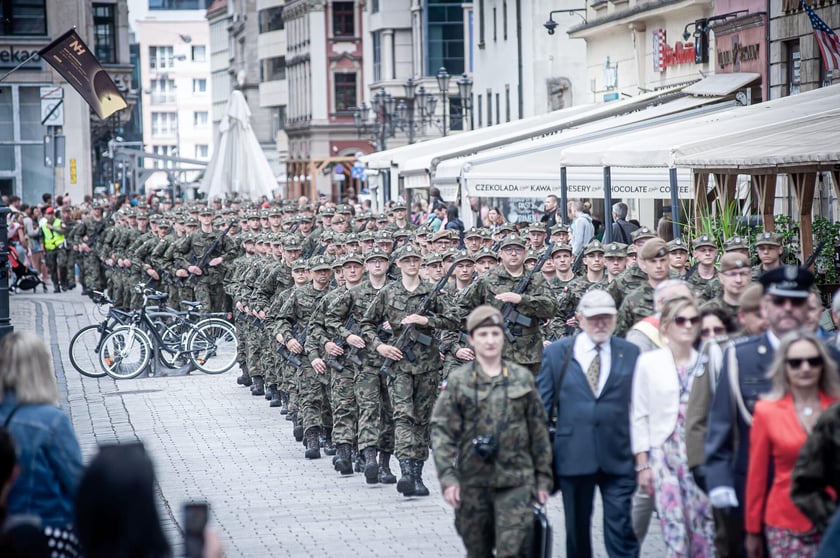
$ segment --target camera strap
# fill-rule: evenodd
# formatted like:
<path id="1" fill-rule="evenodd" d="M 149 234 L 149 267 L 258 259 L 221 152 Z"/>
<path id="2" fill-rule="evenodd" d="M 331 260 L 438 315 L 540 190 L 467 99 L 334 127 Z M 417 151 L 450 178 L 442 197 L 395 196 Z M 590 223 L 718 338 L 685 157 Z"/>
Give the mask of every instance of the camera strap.
<path id="1" fill-rule="evenodd" d="M 503 406 L 501 416 L 501 420 L 497 425 L 495 436 L 498 441 L 502 428 L 502 421 L 504 421 L 504 426 L 507 426 L 507 412 L 508 396 L 509 374 L 507 366 L 503 364 L 502 369 L 504 395 Z M 474 400 L 476 411 L 474 415 L 474 436 L 478 436 L 478 411 L 479 407 L 478 390 L 478 375 L 475 362 L 474 360 L 472 373 L 474 385 Z"/>

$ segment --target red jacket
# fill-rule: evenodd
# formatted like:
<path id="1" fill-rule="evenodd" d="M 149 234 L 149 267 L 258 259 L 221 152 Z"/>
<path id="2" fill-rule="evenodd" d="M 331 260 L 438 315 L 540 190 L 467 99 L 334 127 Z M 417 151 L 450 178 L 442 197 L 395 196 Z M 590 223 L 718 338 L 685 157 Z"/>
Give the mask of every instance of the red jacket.
<path id="1" fill-rule="evenodd" d="M 756 403 L 750 435 L 749 461 L 745 500 L 745 530 L 750 533 L 759 534 L 763 532 L 764 524 L 797 532 L 808 532 L 814 527 L 793 503 L 790 497 L 791 485 L 791 474 L 801 449 L 808 437 L 797 416 L 792 397 L 789 393 L 779 401 L 761 400 Z M 824 410 L 837 400 L 820 392 L 820 409 Z M 771 462 L 773 466 L 773 479 L 768 491 L 769 473 Z"/>

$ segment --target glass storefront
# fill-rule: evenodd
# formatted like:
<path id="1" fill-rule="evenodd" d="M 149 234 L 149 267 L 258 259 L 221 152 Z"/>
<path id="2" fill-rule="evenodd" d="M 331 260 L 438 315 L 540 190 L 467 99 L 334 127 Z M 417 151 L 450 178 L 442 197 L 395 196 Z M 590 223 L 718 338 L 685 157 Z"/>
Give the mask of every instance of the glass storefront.
<path id="1" fill-rule="evenodd" d="M 53 190 L 53 169 L 44 165 L 44 154 L 43 139 L 48 129 L 40 124 L 40 85 L 22 84 L 11 84 L 0 87 L 0 181 L 4 186 L 3 194 L 14 193 L 21 196 L 24 203 L 33 204 L 40 202 L 42 194 Z"/>

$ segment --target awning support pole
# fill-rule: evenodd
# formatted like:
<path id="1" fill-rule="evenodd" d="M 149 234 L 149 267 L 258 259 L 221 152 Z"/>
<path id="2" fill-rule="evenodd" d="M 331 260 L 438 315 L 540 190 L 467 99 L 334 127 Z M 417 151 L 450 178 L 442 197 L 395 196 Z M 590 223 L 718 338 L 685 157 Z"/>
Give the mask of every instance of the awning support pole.
<path id="1" fill-rule="evenodd" d="M 678 187 L 677 172 L 677 168 L 669 168 L 670 189 L 671 207 L 671 215 L 674 238 L 680 238 L 681 234 L 679 210 L 679 204 Z"/>
<path id="2" fill-rule="evenodd" d="M 561 192 L 561 197 L 560 206 L 563 224 L 568 224 L 568 195 L 567 172 L 567 168 L 562 166 L 560 170 Z"/>
<path id="3" fill-rule="evenodd" d="M 604 226 L 603 243 L 606 244 L 612 242 L 611 236 L 612 214 L 611 176 L 611 167 L 608 166 L 603 168 L 604 184 Z"/>

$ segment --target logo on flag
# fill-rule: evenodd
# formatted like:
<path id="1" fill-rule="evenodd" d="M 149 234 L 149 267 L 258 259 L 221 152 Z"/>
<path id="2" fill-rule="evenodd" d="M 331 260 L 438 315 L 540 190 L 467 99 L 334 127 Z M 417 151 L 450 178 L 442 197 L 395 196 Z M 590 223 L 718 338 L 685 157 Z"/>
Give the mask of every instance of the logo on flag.
<path id="1" fill-rule="evenodd" d="M 812 7 L 803 0 L 801 0 L 802 5 L 809 17 L 825 66 L 826 70 L 830 72 L 840 68 L 840 41 L 837 34 L 816 14 Z"/>

